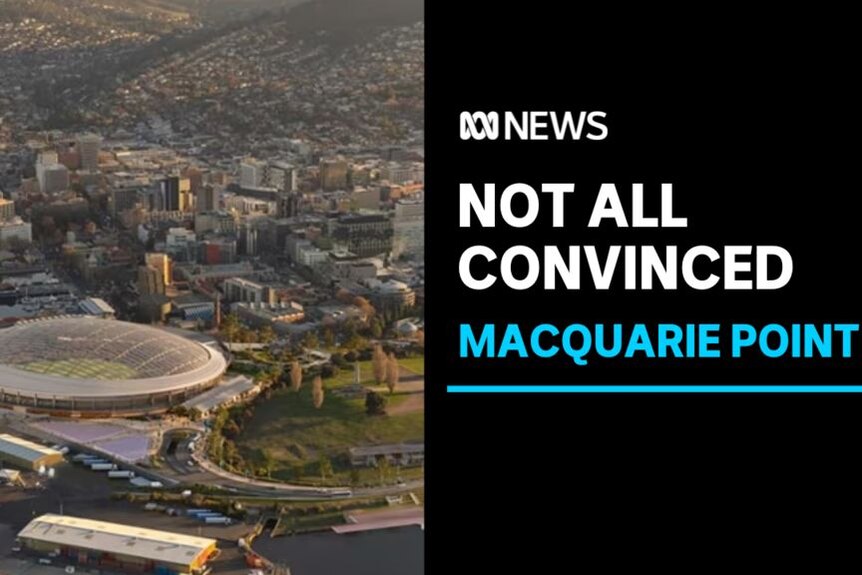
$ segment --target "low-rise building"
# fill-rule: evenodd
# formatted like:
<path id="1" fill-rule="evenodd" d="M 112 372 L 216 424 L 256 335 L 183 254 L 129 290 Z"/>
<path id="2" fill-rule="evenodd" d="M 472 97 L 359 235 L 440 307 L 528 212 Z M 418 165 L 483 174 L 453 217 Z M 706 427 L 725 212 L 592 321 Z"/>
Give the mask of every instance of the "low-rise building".
<path id="1" fill-rule="evenodd" d="M 256 327 L 270 326 L 277 330 L 282 326 L 303 321 L 305 317 L 304 308 L 296 302 L 271 304 L 262 303 L 258 304 L 245 302 L 239 302 L 232 305 L 231 309 L 241 321 Z"/>
<path id="2" fill-rule="evenodd" d="M 422 464 L 424 460 L 424 443 L 420 444 L 395 444 L 360 447 L 354 447 L 349 450 L 352 466 L 376 467 L 383 458 L 390 464 L 405 466 Z"/>
<path id="3" fill-rule="evenodd" d="M 11 465 L 30 470 L 37 470 L 41 467 L 47 468 L 58 464 L 63 461 L 63 454 L 58 451 L 19 437 L 7 434 L 0 434 L 0 467 Z"/>
<path id="4" fill-rule="evenodd" d="M 162 574 L 169 573 L 199 575 L 208 572 L 207 562 L 217 553 L 216 540 L 132 526 L 63 515 L 46 514 L 33 519 L 19 532 L 18 537 L 23 547 L 32 552 L 46 554 L 59 552 L 64 561 L 84 566 L 113 571 Z"/>
<path id="5" fill-rule="evenodd" d="M 260 387 L 251 379 L 245 376 L 238 376 L 221 383 L 207 391 L 185 402 L 183 406 L 189 410 L 197 411 L 202 417 L 206 418 L 221 407 L 229 407 L 241 401 L 250 399 L 260 392 Z"/>

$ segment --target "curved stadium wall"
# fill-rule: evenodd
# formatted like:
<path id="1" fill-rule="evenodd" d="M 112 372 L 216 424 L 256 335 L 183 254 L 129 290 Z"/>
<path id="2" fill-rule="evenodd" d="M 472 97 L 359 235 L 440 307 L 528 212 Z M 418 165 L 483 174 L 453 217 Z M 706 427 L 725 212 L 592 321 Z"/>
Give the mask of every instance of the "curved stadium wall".
<path id="1" fill-rule="evenodd" d="M 100 417 L 118 415 L 136 415 L 162 412 L 215 385 L 227 368 L 227 362 L 214 340 L 204 343 L 193 338 L 196 334 L 180 335 L 173 331 L 138 324 L 87 317 L 59 317 L 19 323 L 0 332 L 0 404 L 30 412 L 87 417 Z"/>

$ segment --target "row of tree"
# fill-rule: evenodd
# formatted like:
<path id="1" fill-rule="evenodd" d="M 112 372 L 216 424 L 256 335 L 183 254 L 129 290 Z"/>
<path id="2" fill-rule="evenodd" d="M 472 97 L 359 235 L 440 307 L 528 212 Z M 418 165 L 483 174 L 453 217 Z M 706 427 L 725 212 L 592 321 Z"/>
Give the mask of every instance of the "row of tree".
<path id="1" fill-rule="evenodd" d="M 386 354 L 379 343 L 374 348 L 372 359 L 372 364 L 375 381 L 379 385 L 385 382 L 389 390 L 390 394 L 394 393 L 400 378 L 400 367 L 394 353 Z"/>

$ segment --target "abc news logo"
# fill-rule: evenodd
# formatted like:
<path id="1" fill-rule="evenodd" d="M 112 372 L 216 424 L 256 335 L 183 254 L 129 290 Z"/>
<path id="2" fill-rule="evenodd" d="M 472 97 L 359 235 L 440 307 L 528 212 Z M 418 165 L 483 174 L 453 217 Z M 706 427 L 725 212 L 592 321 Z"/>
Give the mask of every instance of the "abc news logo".
<path id="1" fill-rule="evenodd" d="M 502 124 L 502 140 L 579 140 L 583 137 L 590 140 L 604 140 L 608 134 L 608 129 L 604 123 L 605 113 L 600 111 L 580 112 L 576 117 L 570 110 L 560 114 L 556 112 L 535 111 L 518 113 L 510 112 L 469 112 L 465 111 L 460 114 L 460 139 L 465 140 L 497 140 L 501 138 L 501 122 Z"/>

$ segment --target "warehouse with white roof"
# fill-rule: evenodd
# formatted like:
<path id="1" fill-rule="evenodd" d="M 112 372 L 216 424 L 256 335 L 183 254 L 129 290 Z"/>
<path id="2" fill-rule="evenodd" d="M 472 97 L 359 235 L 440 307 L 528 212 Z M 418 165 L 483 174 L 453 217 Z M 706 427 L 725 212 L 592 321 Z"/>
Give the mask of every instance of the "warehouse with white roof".
<path id="1" fill-rule="evenodd" d="M 198 575 L 208 571 L 207 562 L 217 555 L 216 540 L 107 522 L 68 516 L 48 514 L 33 519 L 17 536 L 23 547 L 29 551 L 42 554 L 57 553 L 71 563 L 115 571 L 169 575 Z"/>
<path id="2" fill-rule="evenodd" d="M 63 454 L 58 451 L 16 436 L 5 434 L 0 434 L 0 468 L 9 465 L 29 470 L 37 470 L 41 467 L 49 468 L 63 461 Z"/>

